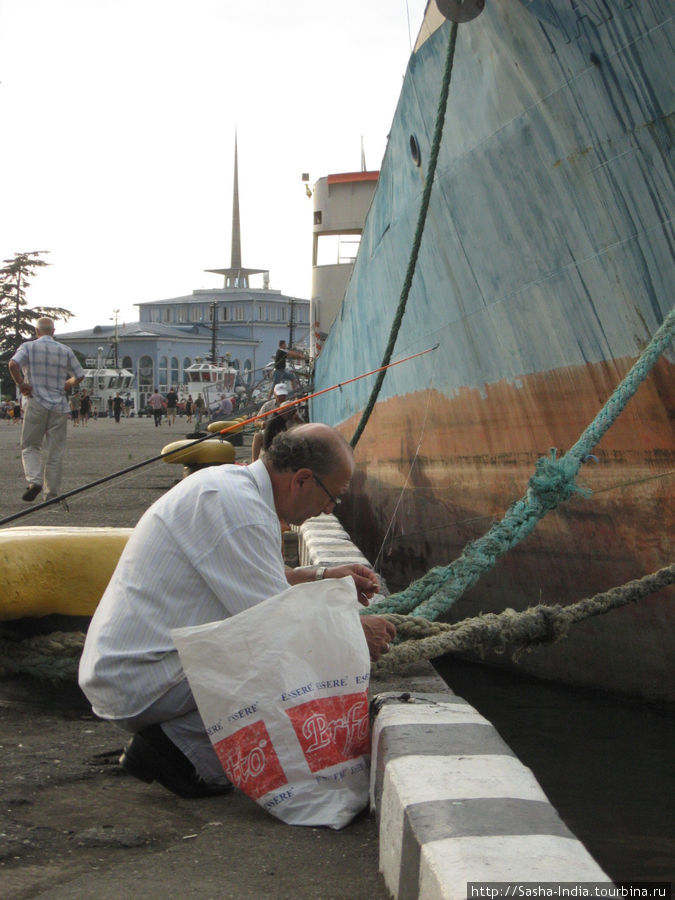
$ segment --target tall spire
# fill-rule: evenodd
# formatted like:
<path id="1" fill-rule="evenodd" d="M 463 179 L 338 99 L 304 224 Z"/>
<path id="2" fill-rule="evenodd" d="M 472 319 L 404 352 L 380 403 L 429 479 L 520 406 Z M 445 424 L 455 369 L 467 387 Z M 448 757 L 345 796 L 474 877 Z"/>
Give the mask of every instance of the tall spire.
<path id="1" fill-rule="evenodd" d="M 231 256 L 230 269 L 241 269 L 242 265 L 241 258 L 241 243 L 240 222 L 239 201 L 238 178 L 238 162 L 237 135 L 235 130 L 234 167 L 233 196 L 232 231 L 231 242 Z"/>
<path id="2" fill-rule="evenodd" d="M 243 268 L 242 263 L 238 177 L 238 157 L 237 134 L 235 130 L 234 174 L 231 249 L 230 268 L 206 269 L 207 272 L 224 275 L 224 289 L 249 289 L 249 276 L 253 275 L 262 274 L 263 278 L 263 286 L 265 290 L 269 289 L 269 271 L 264 269 Z"/>

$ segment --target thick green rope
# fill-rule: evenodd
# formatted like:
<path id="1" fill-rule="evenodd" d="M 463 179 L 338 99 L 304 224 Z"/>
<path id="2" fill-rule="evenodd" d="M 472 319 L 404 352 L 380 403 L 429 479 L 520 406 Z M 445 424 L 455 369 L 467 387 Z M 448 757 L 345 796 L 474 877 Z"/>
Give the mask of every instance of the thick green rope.
<path id="1" fill-rule="evenodd" d="M 581 464 L 619 415 L 662 353 L 672 342 L 675 329 L 675 310 L 672 310 L 632 368 L 595 418 L 571 449 L 558 460 L 553 450 L 550 457 L 542 457 L 537 461 L 535 473 L 530 479 L 526 495 L 511 506 L 501 521 L 494 524 L 486 534 L 468 545 L 457 560 L 445 567 L 435 567 L 406 589 L 364 610 L 362 614 L 410 613 L 434 620 L 447 611 L 457 599 L 485 573 L 493 567 L 496 561 L 529 534 L 544 515 L 575 493 L 584 493 L 574 482 Z"/>
<path id="2" fill-rule="evenodd" d="M 452 74 L 458 26 L 455 21 L 451 27 L 435 127 L 431 148 L 429 163 L 408 266 L 397 310 L 390 331 L 389 338 L 381 364 L 382 369 L 379 373 L 360 421 L 350 441 L 352 447 L 356 446 L 364 430 L 376 403 L 393 353 L 405 310 L 415 271 L 430 200 L 443 131 L 449 90 Z"/>

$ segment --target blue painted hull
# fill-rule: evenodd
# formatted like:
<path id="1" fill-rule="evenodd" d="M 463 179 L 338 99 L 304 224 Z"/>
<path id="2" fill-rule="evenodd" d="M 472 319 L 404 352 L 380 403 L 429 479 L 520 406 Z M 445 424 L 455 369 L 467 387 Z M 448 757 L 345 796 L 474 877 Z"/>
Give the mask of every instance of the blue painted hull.
<path id="1" fill-rule="evenodd" d="M 370 422 L 356 447 L 357 471 L 344 524 L 396 589 L 435 565 L 448 564 L 525 490 L 536 459 L 553 448 L 568 449 L 588 425 L 672 308 L 673 261 L 672 206 L 673 16 L 670 2 L 598 0 L 572 4 L 566 0 L 490 0 L 475 21 L 460 26 L 440 155 L 419 257 L 393 359 L 439 344 L 438 350 L 389 370 Z M 592 500 L 572 499 L 541 522 L 535 532 L 457 603 L 448 618 L 546 601 L 567 603 L 641 576 L 671 562 L 673 525 L 673 355 L 665 354 L 595 451 L 600 463 L 583 469 L 578 481 L 594 490 Z M 316 390 L 380 365 L 407 268 L 430 151 L 449 31 L 447 22 L 429 34 L 411 57 L 356 264 L 342 307 L 316 366 Z M 672 591 L 666 590 L 641 604 L 580 625 L 566 645 L 531 654 L 523 667 L 545 676 L 653 697 L 674 697 Z M 365 379 L 315 399 L 311 417 L 336 425 L 351 438 L 374 381 Z M 421 167 L 410 156 L 411 134 L 420 146 Z"/>

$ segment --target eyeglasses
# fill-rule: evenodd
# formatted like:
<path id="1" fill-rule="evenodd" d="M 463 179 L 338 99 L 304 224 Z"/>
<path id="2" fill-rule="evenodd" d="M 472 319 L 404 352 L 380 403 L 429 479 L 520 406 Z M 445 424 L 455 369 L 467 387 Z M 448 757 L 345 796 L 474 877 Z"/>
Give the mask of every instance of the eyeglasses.
<path id="1" fill-rule="evenodd" d="M 312 473 L 313 477 L 316 482 L 322 489 L 328 497 L 332 504 L 337 508 L 341 503 L 341 498 L 336 497 L 327 489 L 325 485 L 319 477 L 313 472 Z"/>

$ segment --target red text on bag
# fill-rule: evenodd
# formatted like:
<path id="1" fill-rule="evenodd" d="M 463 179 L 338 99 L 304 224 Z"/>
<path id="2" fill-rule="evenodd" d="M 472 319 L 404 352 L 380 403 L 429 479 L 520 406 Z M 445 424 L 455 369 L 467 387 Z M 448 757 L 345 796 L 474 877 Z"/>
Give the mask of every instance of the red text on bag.
<path id="1" fill-rule="evenodd" d="M 258 721 L 238 730 L 233 734 L 213 745 L 228 778 L 249 796 L 256 800 L 271 791 L 277 790 L 287 784 L 287 779 L 277 755 L 264 722 Z"/>
<path id="2" fill-rule="evenodd" d="M 359 693 L 312 700 L 308 702 L 286 710 L 302 748 L 309 768 L 314 773 L 334 765 L 340 764 L 370 752 L 370 742 L 367 693 Z"/>

